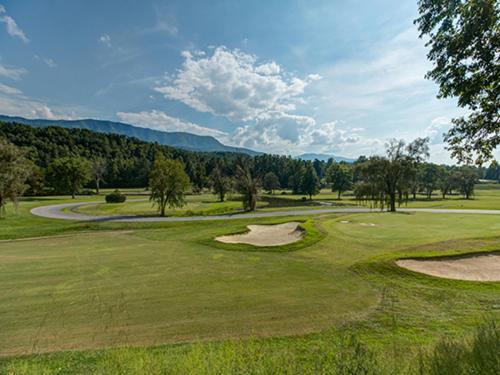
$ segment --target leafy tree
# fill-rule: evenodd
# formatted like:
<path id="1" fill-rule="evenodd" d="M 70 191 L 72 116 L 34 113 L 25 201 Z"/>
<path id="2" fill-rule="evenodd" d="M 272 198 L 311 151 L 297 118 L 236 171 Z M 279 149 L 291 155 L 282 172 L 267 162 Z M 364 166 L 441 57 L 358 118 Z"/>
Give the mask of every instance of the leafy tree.
<path id="1" fill-rule="evenodd" d="M 429 156 L 428 142 L 428 138 L 419 138 L 406 146 L 405 141 L 392 139 L 386 145 L 386 157 L 372 157 L 367 161 L 359 166 L 363 180 L 355 190 L 356 198 L 362 200 L 367 200 L 371 199 L 380 204 L 383 209 L 385 203 L 389 203 L 389 209 L 392 213 L 396 211 L 396 201 L 403 199 L 403 194 L 398 194 L 408 171 L 414 168 L 415 163 L 421 162 L 424 158 Z"/>
<path id="2" fill-rule="evenodd" d="M 159 207 L 160 216 L 165 217 L 165 209 L 167 205 L 171 208 L 181 207 L 185 205 L 185 193 L 189 187 L 190 183 L 189 176 L 184 172 L 184 167 L 181 161 L 175 160 L 167 159 L 160 153 L 155 160 L 150 175 L 149 185 L 151 190 L 150 200 Z"/>
<path id="3" fill-rule="evenodd" d="M 216 166 L 213 170 L 211 174 L 211 182 L 213 193 L 219 197 L 220 202 L 224 202 L 225 196 L 231 189 L 231 178 L 224 176 L 220 167 Z"/>
<path id="4" fill-rule="evenodd" d="M 3 217 L 5 213 L 5 206 L 8 199 L 17 205 L 18 197 L 22 195 L 28 187 L 26 183 L 33 169 L 33 165 L 31 161 L 27 160 L 22 152 L 15 146 L 0 138 L 0 217 Z"/>
<path id="5" fill-rule="evenodd" d="M 254 211 L 256 207 L 257 198 L 258 190 L 258 183 L 257 179 L 253 175 L 250 166 L 246 163 L 242 163 L 236 166 L 236 171 L 235 188 L 242 196 L 243 206 L 245 211 Z"/>
<path id="6" fill-rule="evenodd" d="M 76 194 L 90 178 L 90 163 L 85 159 L 78 157 L 64 157 L 56 159 L 49 165 L 48 172 L 49 179 L 58 192 L 66 193 L 70 193 L 74 200 Z"/>
<path id="7" fill-rule="evenodd" d="M 422 164 L 421 173 L 421 185 L 426 194 L 428 199 L 431 199 L 433 191 L 438 187 L 440 175 L 440 170 L 438 165 L 430 163 Z"/>
<path id="8" fill-rule="evenodd" d="M 263 179 L 263 188 L 270 193 L 273 194 L 275 189 L 279 189 L 280 187 L 280 182 L 278 176 L 272 172 L 267 172 L 269 173 L 266 173 Z"/>
<path id="9" fill-rule="evenodd" d="M 459 183 L 459 188 L 460 192 L 464 195 L 466 199 L 470 199 L 474 194 L 474 189 L 475 185 L 478 181 L 477 172 L 473 167 L 469 166 L 464 166 L 459 169 L 458 173 Z"/>
<path id="10" fill-rule="evenodd" d="M 475 153 L 478 165 L 491 158 L 493 150 L 500 144 L 500 107 L 499 103 L 500 87 L 500 65 L 499 61 L 500 39 L 500 26 L 499 22 L 500 10 L 497 0 L 419 0 L 418 4 L 420 17 L 414 21 L 418 26 L 421 37 L 428 37 L 430 50 L 427 57 L 435 66 L 426 76 L 437 82 L 440 88 L 439 98 L 457 97 L 459 106 L 469 109 L 469 116 L 453 119 L 454 126 L 450 129 L 445 138 L 454 157 L 463 162 L 471 162 Z"/>
<path id="11" fill-rule="evenodd" d="M 313 163 L 307 163 L 304 174 L 302 180 L 301 188 L 301 192 L 308 195 L 311 201 L 312 200 L 312 196 L 318 194 L 320 191 L 320 181 L 312 164 Z"/>
<path id="12" fill-rule="evenodd" d="M 353 170 L 347 164 L 343 163 L 337 163 L 333 162 L 327 169 L 326 176 L 327 182 L 331 183 L 332 192 L 337 191 L 338 193 L 338 199 L 340 199 L 342 193 L 346 191 L 352 187 L 353 175 Z"/>
<path id="13" fill-rule="evenodd" d="M 303 162 L 299 160 L 299 163 L 294 163 L 289 170 L 288 187 L 292 189 L 292 194 L 300 194 L 302 191 L 302 184 L 305 172 L 305 167 Z"/>
<path id="14" fill-rule="evenodd" d="M 445 199 L 447 194 L 451 193 L 451 192 L 453 188 L 452 180 L 450 171 L 444 167 L 440 167 L 439 170 L 438 187 L 441 193 L 443 199 Z"/>
<path id="15" fill-rule="evenodd" d="M 486 179 L 500 181 L 500 166 L 496 160 L 493 160 L 489 166 L 486 171 L 485 176 Z"/>
<path id="16" fill-rule="evenodd" d="M 105 181 L 104 180 L 104 175 L 106 172 L 106 162 L 103 158 L 100 158 L 92 160 L 91 165 L 91 173 L 95 183 L 96 189 L 96 193 L 99 194 L 100 192 L 100 183 Z"/>

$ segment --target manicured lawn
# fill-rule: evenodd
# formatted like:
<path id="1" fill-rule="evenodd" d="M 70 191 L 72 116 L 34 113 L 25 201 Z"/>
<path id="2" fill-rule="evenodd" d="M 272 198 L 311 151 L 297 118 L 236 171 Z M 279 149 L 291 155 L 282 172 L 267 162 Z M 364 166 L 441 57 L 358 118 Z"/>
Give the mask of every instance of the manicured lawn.
<path id="1" fill-rule="evenodd" d="M 22 201 L 17 214 L 10 213 L 0 223 L 0 238 L 49 237 L 0 242 L 0 356 L 7 356 L 0 364 L 0 373 L 190 373 L 263 372 L 315 373 L 336 354 L 342 338 L 354 334 L 387 361 L 381 361 L 397 373 L 425 347 L 444 335 L 461 337 L 486 318 L 499 320 L 500 284 L 456 281 L 427 277 L 394 266 L 394 259 L 407 256 L 428 256 L 500 250 L 500 219 L 493 215 L 402 214 L 379 213 L 320 216 L 310 222 L 322 235 L 320 240 L 275 251 L 244 248 L 238 251 L 215 244 L 211 239 L 218 235 L 242 231 L 247 224 L 266 224 L 307 218 L 288 218 L 188 223 L 83 223 L 34 217 L 28 213 L 33 206 L 71 201 L 64 197 Z M 103 197 L 85 197 L 81 200 L 98 201 Z M 32 353 L 27 358 L 13 356 Z"/>
<path id="2" fill-rule="evenodd" d="M 212 194 L 201 194 L 197 195 L 186 195 L 186 204 L 183 208 L 167 209 L 165 215 L 169 216 L 217 215 L 242 212 L 243 210 L 241 201 L 237 200 L 237 196 L 231 197 L 223 202 L 219 202 Z M 76 212 L 92 215 L 129 215 L 152 216 L 158 216 L 158 209 L 149 201 L 148 197 L 141 199 L 137 197 L 131 196 L 128 202 L 115 204 L 102 204 L 85 206 L 75 209 Z M 266 202 L 261 202 L 260 206 L 265 206 Z M 105 200 L 103 197 L 100 203 Z"/>

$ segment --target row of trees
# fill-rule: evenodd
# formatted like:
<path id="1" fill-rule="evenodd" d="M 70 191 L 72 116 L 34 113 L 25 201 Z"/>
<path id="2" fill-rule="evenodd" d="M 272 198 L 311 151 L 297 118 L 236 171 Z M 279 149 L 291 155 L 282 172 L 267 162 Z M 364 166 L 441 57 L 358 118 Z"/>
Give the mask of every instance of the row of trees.
<path id="1" fill-rule="evenodd" d="M 188 189 L 195 193 L 208 188 L 223 202 L 229 191 L 237 191 L 242 195 L 244 208 L 248 210 L 255 209 L 259 188 L 271 193 L 278 189 L 290 189 L 295 194 L 307 195 L 310 199 L 319 192 L 321 188 L 328 187 L 338 194 L 339 200 L 344 192 L 351 190 L 359 201 L 370 201 L 394 211 L 398 203 L 416 197 L 417 193 L 425 193 L 429 199 L 435 190 L 440 190 L 443 198 L 452 193 L 462 193 L 467 198 L 471 197 L 479 175 L 489 175 L 498 177 L 498 163 L 492 163 L 488 169 L 483 170 L 470 166 L 450 167 L 424 162 L 429 155 L 428 139 L 418 139 L 408 145 L 401 141 L 392 140 L 388 143 L 385 156 L 361 157 L 351 164 L 317 160 L 310 162 L 274 155 L 259 155 L 254 157 L 238 154 L 197 153 L 178 150 L 121 136 L 102 134 L 74 129 L 52 128 L 37 129 L 22 125 L 0 124 L 0 133 L 7 134 L 20 148 L 7 141 L 2 141 L 1 157 L 2 167 L 0 207 L 4 205 L 5 199 L 12 199 L 26 192 L 30 194 L 67 193 L 74 196 L 84 188 L 95 188 L 98 194 L 101 186 L 128 187 L 129 183 L 112 185 L 107 181 L 120 181 L 122 177 L 116 178 L 116 160 L 127 156 L 132 159 L 132 164 L 144 168 L 134 172 L 144 177 L 134 180 L 134 186 L 152 189 L 152 200 L 157 203 L 161 214 L 165 214 L 165 206 L 177 207 L 184 204 L 184 194 Z M 87 157 L 88 149 L 82 145 L 96 149 L 94 157 Z M 68 144 L 75 146 L 68 155 L 62 151 Z M 44 135 L 53 135 L 54 139 L 44 138 Z M 66 145 L 61 146 L 61 140 L 66 140 Z M 130 150 L 120 148 L 131 146 Z"/>

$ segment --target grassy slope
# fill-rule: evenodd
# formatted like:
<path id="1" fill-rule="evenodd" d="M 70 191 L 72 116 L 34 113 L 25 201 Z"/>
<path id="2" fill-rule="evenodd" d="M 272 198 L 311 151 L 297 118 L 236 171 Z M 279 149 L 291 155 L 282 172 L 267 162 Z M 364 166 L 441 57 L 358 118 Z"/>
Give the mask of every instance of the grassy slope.
<path id="1" fill-rule="evenodd" d="M 89 372 L 108 368 L 110 372 L 141 372 L 178 369 L 182 372 L 204 371 L 209 363 L 216 369 L 239 356 L 255 358 L 247 364 L 254 370 L 265 364 L 271 369 L 319 361 L 322 353 L 331 352 L 340 332 L 354 332 L 389 356 L 395 351 L 404 358 L 416 344 L 431 342 L 441 333 L 461 335 L 485 316 L 499 319 L 498 307 L 499 283 L 479 283 L 448 281 L 419 275 L 394 267 L 391 261 L 398 256 L 417 255 L 423 256 L 500 249 L 500 220 L 493 216 L 417 214 L 412 215 L 377 213 L 319 219 L 319 228 L 327 234 L 326 238 L 310 247 L 283 253 L 226 251 L 206 244 L 214 235 L 242 230 L 248 222 L 172 224 L 85 224 L 37 218 L 27 215 L 28 208 L 42 202 L 23 202 L 17 216 L 11 215 L 0 223 L 0 237 L 9 238 L 99 230 L 92 234 L 81 233 L 67 237 L 0 243 L 0 350 L 3 354 L 111 346 L 153 344 L 210 338 L 280 335 L 301 335 L 315 330 L 323 333 L 277 339 L 265 339 L 239 344 L 225 343 L 167 346 L 151 349 L 114 349 L 77 353 L 64 353 L 8 360 L 2 364 L 16 374 L 61 370 Z M 273 353 L 263 359 L 260 353 Z M 376 226 L 365 226 L 360 223 L 372 223 Z M 253 222 L 274 222 L 268 219 Z"/>

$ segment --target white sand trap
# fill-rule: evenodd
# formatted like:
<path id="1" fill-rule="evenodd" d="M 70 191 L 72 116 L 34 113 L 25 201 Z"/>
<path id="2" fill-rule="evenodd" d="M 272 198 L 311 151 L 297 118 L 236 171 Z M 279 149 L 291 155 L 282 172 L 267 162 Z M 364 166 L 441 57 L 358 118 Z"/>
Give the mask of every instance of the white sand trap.
<path id="1" fill-rule="evenodd" d="M 435 260 L 418 260 L 410 259 L 398 260 L 396 264 L 409 270 L 443 278 L 474 281 L 500 281 L 500 254 L 484 254 L 480 255 L 459 258 L 443 258 Z"/>
<path id="2" fill-rule="evenodd" d="M 250 230 L 248 232 L 240 234 L 230 235 L 216 237 L 215 240 L 226 243 L 239 243 L 250 244 L 256 246 L 277 246 L 284 245 L 296 242 L 302 239 L 303 234 L 303 230 L 299 227 L 300 223 L 298 222 L 289 222 L 287 223 L 272 225 L 250 225 L 246 227 Z"/>

